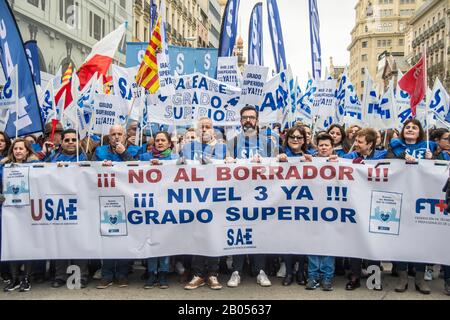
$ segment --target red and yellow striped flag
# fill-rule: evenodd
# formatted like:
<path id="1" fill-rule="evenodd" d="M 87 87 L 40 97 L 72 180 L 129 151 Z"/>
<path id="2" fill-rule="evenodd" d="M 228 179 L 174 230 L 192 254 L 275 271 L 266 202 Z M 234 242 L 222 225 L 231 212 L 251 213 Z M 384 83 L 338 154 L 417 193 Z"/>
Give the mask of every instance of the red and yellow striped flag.
<path id="1" fill-rule="evenodd" d="M 137 84 L 147 89 L 152 94 L 156 93 L 160 86 L 159 76 L 158 69 L 157 56 L 158 50 L 162 50 L 161 31 L 160 27 L 161 25 L 161 18 L 159 18 L 156 25 L 154 30 L 148 47 L 145 54 L 139 70 L 136 77 Z"/>
<path id="2" fill-rule="evenodd" d="M 72 63 L 70 63 L 62 78 L 62 83 L 65 84 L 66 84 L 71 81 L 71 80 L 73 73 L 73 68 Z"/>

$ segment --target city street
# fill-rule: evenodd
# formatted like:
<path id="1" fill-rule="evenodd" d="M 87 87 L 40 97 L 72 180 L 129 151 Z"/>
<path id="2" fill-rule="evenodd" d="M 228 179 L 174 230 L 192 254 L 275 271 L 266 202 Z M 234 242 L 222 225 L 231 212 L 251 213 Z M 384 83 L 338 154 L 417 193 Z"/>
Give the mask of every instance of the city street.
<path id="1" fill-rule="evenodd" d="M 0 292 L 0 300 L 16 299 L 21 300 L 141 300 L 237 300 L 359 300 L 450 300 L 450 296 L 443 294 L 444 283 L 442 279 L 437 279 L 430 282 L 432 292 L 429 296 L 421 294 L 414 289 L 414 279 L 409 277 L 409 290 L 404 293 L 396 293 L 394 289 L 397 278 L 392 277 L 389 273 L 383 273 L 383 282 L 384 290 L 380 292 L 373 291 L 363 288 L 365 281 L 361 283 L 362 287 L 354 291 L 345 291 L 345 285 L 348 280 L 344 277 L 336 277 L 334 283 L 335 290 L 331 292 L 325 292 L 320 289 L 312 291 L 305 290 L 305 287 L 294 284 L 288 287 L 283 287 L 281 283 L 283 279 L 271 277 L 272 287 L 263 288 L 256 284 L 256 280 L 246 276 L 239 287 L 234 289 L 225 287 L 218 291 L 213 291 L 206 286 L 192 291 L 184 290 L 183 285 L 179 283 L 176 275 L 170 276 L 169 281 L 170 288 L 166 290 L 157 289 L 143 290 L 143 281 L 139 279 L 143 270 L 137 270 L 130 278 L 130 284 L 128 288 L 120 289 L 116 285 L 105 290 L 99 290 L 95 288 L 98 280 L 91 281 L 87 289 L 79 290 L 69 290 L 63 287 L 58 289 L 51 288 L 51 282 L 32 286 L 32 290 L 27 293 L 14 292 L 6 294 Z M 220 281 L 224 286 L 228 280 L 228 275 L 220 275 Z"/>

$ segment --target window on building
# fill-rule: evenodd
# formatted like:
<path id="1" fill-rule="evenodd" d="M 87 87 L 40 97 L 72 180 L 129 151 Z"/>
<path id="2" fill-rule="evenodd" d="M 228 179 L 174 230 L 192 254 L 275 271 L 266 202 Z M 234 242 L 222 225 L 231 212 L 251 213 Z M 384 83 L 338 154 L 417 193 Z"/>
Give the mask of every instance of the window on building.
<path id="1" fill-rule="evenodd" d="M 404 46 L 405 42 L 404 43 L 404 39 L 399 39 L 398 42 L 399 47 L 400 46 Z"/>
<path id="2" fill-rule="evenodd" d="M 45 0 L 27 0 L 28 3 L 38 8 L 40 7 L 43 12 L 44 10 L 45 12 Z M 40 3 L 40 6 L 39 5 Z"/>
<path id="3" fill-rule="evenodd" d="M 368 55 L 367 54 L 363 54 L 361 57 L 361 61 L 365 62 L 368 61 Z"/>
<path id="4" fill-rule="evenodd" d="M 135 38 L 139 39 L 139 34 L 140 26 L 139 21 L 136 21 L 135 24 Z"/>
<path id="5" fill-rule="evenodd" d="M 105 20 L 96 14 L 92 12 L 90 12 L 89 19 L 89 25 L 90 37 L 91 37 L 99 41 L 100 40 L 104 37 L 105 33 Z"/>
<path id="6" fill-rule="evenodd" d="M 362 44 L 362 48 L 367 48 L 368 46 L 368 42 L 367 41 L 363 41 Z"/>
<path id="7" fill-rule="evenodd" d="M 120 6 L 125 9 L 126 9 L 126 0 L 120 0 Z"/>

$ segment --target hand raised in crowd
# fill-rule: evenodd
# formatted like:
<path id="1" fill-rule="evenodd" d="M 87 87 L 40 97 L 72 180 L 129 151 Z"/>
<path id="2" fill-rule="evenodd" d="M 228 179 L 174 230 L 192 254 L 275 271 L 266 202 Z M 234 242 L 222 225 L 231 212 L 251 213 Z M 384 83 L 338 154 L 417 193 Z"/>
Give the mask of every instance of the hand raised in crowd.
<path id="1" fill-rule="evenodd" d="M 279 154 L 277 157 L 277 161 L 280 162 L 288 162 L 288 156 L 285 154 Z"/>
<path id="2" fill-rule="evenodd" d="M 253 163 L 261 163 L 262 161 L 262 159 L 260 155 L 258 155 L 260 154 L 256 155 L 252 157 L 250 162 Z"/>
<path id="3" fill-rule="evenodd" d="M 42 148 L 42 152 L 46 154 L 49 153 L 54 150 L 55 146 L 53 142 L 49 141 L 48 141 L 44 143 Z"/>
<path id="4" fill-rule="evenodd" d="M 312 162 L 313 160 L 313 156 L 308 154 L 305 154 L 303 158 L 305 159 L 301 161 L 308 162 Z"/>
<path id="5" fill-rule="evenodd" d="M 236 163 L 236 160 L 234 158 L 230 157 L 226 157 L 225 159 L 225 163 L 227 164 L 231 164 Z"/>
<path id="6" fill-rule="evenodd" d="M 433 155 L 431 151 L 429 150 L 428 149 L 425 155 L 425 157 L 427 160 L 431 160 L 433 157 Z"/>
<path id="7" fill-rule="evenodd" d="M 102 166 L 107 167 L 109 167 L 113 166 L 113 162 L 109 160 L 105 160 L 104 162 L 103 160 Z"/>
<path id="8" fill-rule="evenodd" d="M 132 145 L 136 145 L 136 136 L 130 136 L 127 141 L 128 141 L 128 143 Z"/>
<path id="9" fill-rule="evenodd" d="M 337 155 L 333 155 L 329 157 L 328 162 L 337 162 L 339 161 L 339 157 Z"/>
<path id="10" fill-rule="evenodd" d="M 153 159 L 150 161 L 151 165 L 162 165 L 162 162 L 160 160 L 156 159 Z"/>
<path id="11" fill-rule="evenodd" d="M 126 150 L 125 146 L 122 143 L 118 142 L 115 147 L 115 150 L 117 154 L 122 155 Z"/>
<path id="12" fill-rule="evenodd" d="M 417 163 L 417 159 L 409 155 L 406 155 L 405 158 L 406 162 L 409 163 L 414 164 L 412 163 Z"/>

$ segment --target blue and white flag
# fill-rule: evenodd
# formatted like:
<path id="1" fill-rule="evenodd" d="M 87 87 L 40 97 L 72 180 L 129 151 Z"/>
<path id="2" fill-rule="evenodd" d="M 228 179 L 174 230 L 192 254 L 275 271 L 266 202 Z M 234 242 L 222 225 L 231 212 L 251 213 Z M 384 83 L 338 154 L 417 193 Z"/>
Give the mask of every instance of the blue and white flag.
<path id="1" fill-rule="evenodd" d="M 15 67 L 14 70 L 11 75 L 11 76 L 6 79 L 5 83 L 1 82 L 3 88 L 0 92 L 0 131 L 4 131 L 6 127 L 9 120 L 10 112 L 12 113 L 16 106 L 17 77 L 17 71 Z"/>
<path id="2" fill-rule="evenodd" d="M 316 88 L 314 84 L 314 80 L 310 78 L 307 84 L 307 87 L 304 94 L 299 96 L 297 100 L 296 107 L 295 117 L 294 117 L 296 121 L 302 121 L 303 123 L 311 126 L 313 124 L 312 111 L 313 106 L 314 102 L 314 97 L 316 90 Z"/>
<path id="3" fill-rule="evenodd" d="M 228 57 L 232 56 L 237 37 L 238 27 L 238 14 L 239 10 L 240 0 L 228 0 L 224 13 L 223 18 L 220 38 L 219 53 L 219 57 Z"/>
<path id="4" fill-rule="evenodd" d="M 39 59 L 39 53 L 37 43 L 35 40 L 30 40 L 25 43 L 25 49 L 26 53 L 30 66 L 34 81 L 35 84 L 39 86 L 41 85 L 41 77 Z"/>
<path id="5" fill-rule="evenodd" d="M 6 133 L 11 137 L 16 136 L 16 130 L 19 136 L 23 136 L 43 131 L 43 127 L 40 113 L 40 109 L 38 99 L 34 85 L 29 85 L 34 83 L 29 62 L 24 48 L 22 38 L 12 12 L 6 0 L 0 0 L 0 59 L 4 72 L 7 77 L 11 75 L 17 65 L 19 78 L 18 79 L 19 88 L 18 93 L 19 100 L 17 117 L 15 110 L 11 113 L 6 130 Z"/>
<path id="6" fill-rule="evenodd" d="M 362 107 L 360 102 L 356 91 L 354 86 L 348 77 L 347 70 L 342 74 L 339 86 L 336 96 L 337 100 L 336 116 L 338 123 L 342 123 L 348 126 L 351 125 L 356 125 L 363 126 L 362 117 Z"/>
<path id="7" fill-rule="evenodd" d="M 267 82 L 264 88 L 265 92 L 263 102 L 259 105 L 255 106 L 259 112 L 259 120 L 260 124 L 266 125 L 270 125 L 277 122 L 282 122 L 283 112 L 288 105 L 288 93 L 286 72 L 283 71 L 275 76 L 274 78 Z"/>
<path id="8" fill-rule="evenodd" d="M 317 0 L 309 0 L 310 25 L 311 52 L 312 62 L 312 70 L 314 79 L 321 79 L 322 67 L 321 47 L 320 36 L 320 22 L 318 8 L 317 4 Z"/>
<path id="9" fill-rule="evenodd" d="M 442 84 L 440 80 L 436 78 L 431 96 L 429 100 L 429 109 L 433 116 L 430 120 L 430 124 L 436 127 L 444 128 L 449 126 L 445 122 L 447 115 L 449 115 L 450 102 L 450 98 L 448 94 Z"/>
<path id="10" fill-rule="evenodd" d="M 269 27 L 272 43 L 272 45 L 277 73 L 279 73 L 283 70 L 286 70 L 287 66 L 286 59 L 284 43 L 282 30 L 280 17 L 277 2 L 276 0 L 267 0 L 268 10 Z"/>
<path id="11" fill-rule="evenodd" d="M 249 43 L 248 56 L 248 64 L 253 65 L 264 66 L 263 57 L 263 22 L 262 17 L 263 11 L 261 1 L 255 5 L 255 6 L 252 12 L 250 21 L 249 30 L 249 38 L 248 45 Z"/>
<path id="12" fill-rule="evenodd" d="M 375 129 L 380 130 L 394 129 L 398 127 L 398 109 L 396 105 L 394 92 L 393 87 L 393 81 L 391 81 L 388 90 L 382 95 L 378 104 L 373 107 L 371 116 L 369 116 L 370 121 L 369 124 L 370 127 Z"/>

